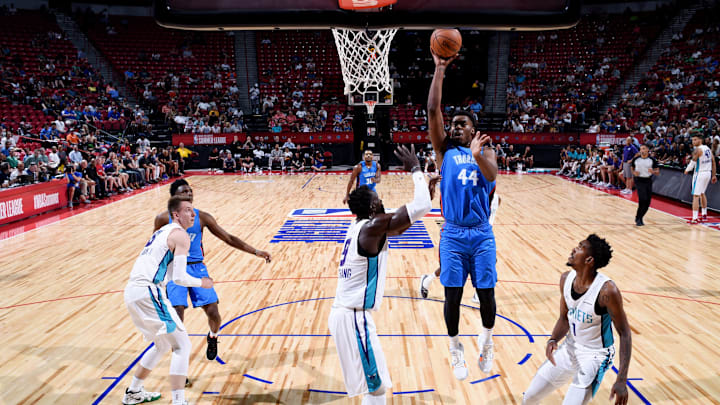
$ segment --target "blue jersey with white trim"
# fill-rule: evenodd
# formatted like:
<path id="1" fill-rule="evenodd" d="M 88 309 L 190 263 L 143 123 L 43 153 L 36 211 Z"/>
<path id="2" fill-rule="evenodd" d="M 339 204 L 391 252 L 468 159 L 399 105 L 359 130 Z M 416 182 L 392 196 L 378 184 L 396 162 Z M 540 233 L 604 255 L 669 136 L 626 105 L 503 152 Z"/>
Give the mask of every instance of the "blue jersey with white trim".
<path id="1" fill-rule="evenodd" d="M 364 185 L 374 191 L 376 186 L 375 179 L 377 172 L 377 162 L 373 161 L 372 162 L 369 168 L 364 160 L 360 162 L 361 167 L 361 171 L 357 179 L 357 187 Z"/>
<path id="2" fill-rule="evenodd" d="M 387 237 L 380 251 L 376 256 L 363 256 L 359 249 L 359 233 L 363 226 L 369 220 L 365 219 L 357 221 L 348 229 L 338 270 L 338 282 L 334 305 L 347 308 L 377 310 L 380 306 L 384 291 L 387 264 L 388 244 Z"/>
<path id="3" fill-rule="evenodd" d="M 468 147 L 459 146 L 455 147 L 451 146 L 445 151 L 440 172 L 442 179 L 440 183 L 441 203 L 442 214 L 446 221 L 455 225 L 471 227 L 487 224 L 491 214 L 489 197 L 495 186 L 495 182 L 490 182 L 486 180 Z"/>
<path id="4" fill-rule="evenodd" d="M 191 243 L 188 255 L 188 262 L 202 262 L 204 259 L 204 252 L 202 244 L 202 234 L 203 228 L 201 223 L 198 209 L 194 208 L 195 214 L 194 222 L 192 226 L 186 230 L 190 237 Z M 169 218 L 169 223 L 172 223 L 172 218 Z"/>

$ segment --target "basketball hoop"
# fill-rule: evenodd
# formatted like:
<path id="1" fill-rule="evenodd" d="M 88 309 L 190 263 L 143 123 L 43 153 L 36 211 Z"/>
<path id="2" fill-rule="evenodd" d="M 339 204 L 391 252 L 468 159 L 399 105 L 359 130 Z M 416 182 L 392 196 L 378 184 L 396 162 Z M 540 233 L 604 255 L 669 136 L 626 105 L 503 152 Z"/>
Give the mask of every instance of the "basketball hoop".
<path id="1" fill-rule="evenodd" d="M 362 29 L 355 29 L 337 28 L 332 29 L 340 61 L 344 84 L 344 94 L 349 95 L 355 93 L 363 94 L 368 91 L 384 92 L 393 93 L 392 84 L 389 73 L 388 56 L 391 42 L 397 31 L 396 28 L 373 31 Z M 373 114 L 376 101 L 364 101 L 369 114 Z"/>
<path id="2" fill-rule="evenodd" d="M 374 114 L 374 110 L 375 106 L 377 103 L 376 101 L 366 100 L 368 101 L 364 101 L 364 105 L 365 104 L 369 115 L 371 116 Z"/>

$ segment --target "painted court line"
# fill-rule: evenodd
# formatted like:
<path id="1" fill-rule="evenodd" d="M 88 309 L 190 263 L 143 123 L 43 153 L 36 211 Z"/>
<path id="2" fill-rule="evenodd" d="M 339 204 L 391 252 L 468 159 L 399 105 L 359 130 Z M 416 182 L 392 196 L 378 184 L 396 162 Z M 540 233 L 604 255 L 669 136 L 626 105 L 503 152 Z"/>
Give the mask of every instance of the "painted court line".
<path id="1" fill-rule="evenodd" d="M 263 383 L 269 384 L 273 384 L 273 382 L 271 381 L 265 380 L 258 377 L 253 376 L 248 374 L 243 374 L 243 376 Z"/>
<path id="2" fill-rule="evenodd" d="M 59 301 L 90 297 L 109 294 L 122 293 L 124 290 L 114 290 L 110 291 L 56 298 L 25 303 L 16 304 L 0 307 L 0 310 Z M 216 281 L 215 284 L 255 282 L 261 282 L 284 281 L 294 280 L 298 281 L 303 280 L 314 280 L 335 279 L 338 277 L 332 276 L 325 277 L 296 277 L 274 278 L 243 279 L 235 280 Z M 630 294 L 650 296 L 660 298 L 720 306 L 720 302 L 715 302 L 690 298 L 671 296 L 643 292 L 620 290 L 624 294 Z M 498 280 L 499 283 L 512 283 L 536 285 L 556 286 L 557 283 L 536 282 L 519 280 Z M 389 276 L 388 279 L 419 279 L 419 276 Z"/>
<path id="3" fill-rule="evenodd" d="M 470 384 L 475 384 L 480 383 L 497 378 L 501 376 L 500 374 L 495 374 L 495 375 L 471 382 Z"/>
<path id="4" fill-rule="evenodd" d="M 424 389 L 426 390 L 407 391 L 397 392 L 393 392 L 393 395 L 413 394 L 422 393 L 433 392 L 436 390 L 432 389 Z"/>

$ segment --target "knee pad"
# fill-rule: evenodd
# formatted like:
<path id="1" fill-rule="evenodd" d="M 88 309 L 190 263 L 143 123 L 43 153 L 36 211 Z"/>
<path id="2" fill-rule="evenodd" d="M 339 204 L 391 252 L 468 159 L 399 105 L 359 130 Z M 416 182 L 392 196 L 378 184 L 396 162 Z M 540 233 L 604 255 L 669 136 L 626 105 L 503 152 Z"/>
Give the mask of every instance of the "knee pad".
<path id="1" fill-rule="evenodd" d="M 176 375 L 187 376 L 188 372 L 189 358 L 191 350 L 191 344 L 188 336 L 186 332 L 179 332 L 177 330 L 170 334 L 173 340 L 171 361 L 170 368 L 170 375 Z"/>
<path id="2" fill-rule="evenodd" d="M 164 355 L 170 348 L 170 345 L 162 339 L 158 339 L 158 340 L 154 342 L 154 346 L 147 351 L 140 361 L 140 365 L 146 369 L 151 370 L 155 368 L 157 364 Z"/>

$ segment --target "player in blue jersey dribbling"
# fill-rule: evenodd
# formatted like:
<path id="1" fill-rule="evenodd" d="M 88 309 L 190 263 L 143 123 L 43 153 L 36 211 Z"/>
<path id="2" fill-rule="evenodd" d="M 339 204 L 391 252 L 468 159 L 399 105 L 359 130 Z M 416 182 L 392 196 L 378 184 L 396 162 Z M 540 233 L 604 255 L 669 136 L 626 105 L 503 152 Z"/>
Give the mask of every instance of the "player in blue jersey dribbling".
<path id="1" fill-rule="evenodd" d="M 467 378 L 468 371 L 464 357 L 464 348 L 459 339 L 459 323 L 460 307 L 464 285 L 469 274 L 479 299 L 482 325 L 478 338 L 478 344 L 481 350 L 478 363 L 482 372 L 491 373 L 493 358 L 492 331 L 495 323 L 496 311 L 494 288 L 497 281 L 495 237 L 489 220 L 491 213 L 490 196 L 494 189 L 498 170 L 495 153 L 489 136 L 481 135 L 471 112 L 460 110 L 454 111 L 449 131 L 445 131 L 441 101 L 443 81 L 446 69 L 457 56 L 447 59 L 443 59 L 434 54 L 435 70 L 428 98 L 427 107 L 429 115 L 429 133 L 442 179 L 440 185 L 442 214 L 445 219 L 439 246 L 441 269 L 440 280 L 445 289 L 444 316 L 450 340 L 451 367 L 456 378 L 460 380 Z"/>

